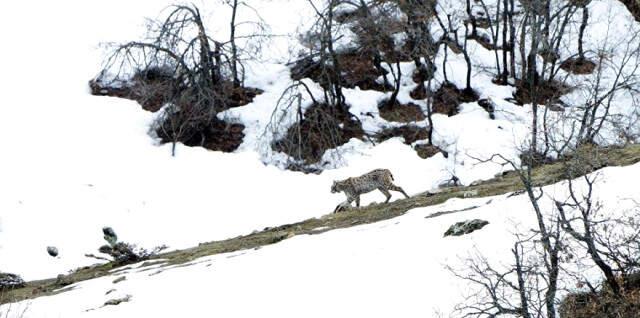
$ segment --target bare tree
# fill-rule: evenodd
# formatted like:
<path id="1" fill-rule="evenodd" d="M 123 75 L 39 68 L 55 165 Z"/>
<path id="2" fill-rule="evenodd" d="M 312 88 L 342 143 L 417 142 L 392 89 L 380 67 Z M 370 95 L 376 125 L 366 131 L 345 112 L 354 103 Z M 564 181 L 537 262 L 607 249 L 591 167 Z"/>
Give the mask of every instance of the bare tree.
<path id="1" fill-rule="evenodd" d="M 191 145 L 204 145 L 213 133 L 212 126 L 220 121 L 216 118 L 216 114 L 224 110 L 247 102 L 255 94 L 243 89 L 244 71 L 240 77 L 239 68 L 243 69 L 236 41 L 236 13 L 241 1 L 232 1 L 231 36 L 228 42 L 222 42 L 214 39 L 208 32 L 199 9 L 195 6 L 180 5 L 172 6 L 164 19 L 148 21 L 146 40 L 110 45 L 111 52 L 105 61 L 102 71 L 91 83 L 92 87 L 125 87 L 132 91 L 135 98 L 143 103 L 148 100 L 156 104 L 154 111 L 167 104 L 151 129 L 165 142 L 173 142 L 172 152 L 175 156 L 175 146 L 178 141 Z"/>

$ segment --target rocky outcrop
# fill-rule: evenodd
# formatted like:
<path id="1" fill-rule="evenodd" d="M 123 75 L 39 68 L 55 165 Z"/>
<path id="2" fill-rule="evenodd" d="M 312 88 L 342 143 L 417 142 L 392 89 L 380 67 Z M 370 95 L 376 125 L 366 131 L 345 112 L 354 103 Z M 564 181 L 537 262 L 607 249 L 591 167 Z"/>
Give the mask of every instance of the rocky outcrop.
<path id="1" fill-rule="evenodd" d="M 456 223 L 449 228 L 444 234 L 444 236 L 459 236 L 471 233 L 484 227 L 490 222 L 478 219 L 474 219 Z"/>

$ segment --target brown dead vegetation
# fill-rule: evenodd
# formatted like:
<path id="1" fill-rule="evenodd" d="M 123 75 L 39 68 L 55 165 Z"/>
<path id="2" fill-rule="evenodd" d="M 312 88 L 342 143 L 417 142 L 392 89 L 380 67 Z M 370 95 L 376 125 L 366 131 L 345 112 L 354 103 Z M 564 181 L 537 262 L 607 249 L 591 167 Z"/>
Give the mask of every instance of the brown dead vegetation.
<path id="1" fill-rule="evenodd" d="M 426 118 L 420 106 L 414 103 L 402 104 L 396 100 L 394 104 L 392 104 L 387 100 L 384 101 L 379 104 L 379 113 L 382 118 L 388 121 L 401 122 L 410 122 L 421 121 Z"/>
<path id="2" fill-rule="evenodd" d="M 543 105 L 562 104 L 560 97 L 570 92 L 572 88 L 561 82 L 553 81 L 549 82 L 549 81 L 540 82 L 536 87 L 534 92 L 532 92 L 527 82 L 518 81 L 516 87 L 516 91 L 513 95 L 517 104 L 521 105 L 533 103 L 535 97 L 536 104 Z"/>
<path id="3" fill-rule="evenodd" d="M 435 93 L 433 99 L 432 112 L 443 114 L 450 116 L 456 115 L 459 111 L 459 106 L 461 103 L 477 101 L 478 97 L 477 93 L 472 90 L 463 89 L 463 90 L 458 89 L 453 83 L 448 82 L 442 84 L 440 88 Z"/>
<path id="4" fill-rule="evenodd" d="M 98 79 L 94 79 L 88 82 L 92 95 L 101 96 L 107 96 L 123 98 L 134 100 L 140 104 L 146 111 L 157 112 L 164 105 L 172 100 L 180 92 L 184 91 L 172 78 L 159 71 L 152 69 L 149 70 L 136 72 L 130 81 L 115 83 L 105 83 Z M 225 97 L 218 101 L 221 110 L 243 106 L 252 102 L 255 97 L 264 91 L 257 88 L 234 86 L 232 82 L 226 81 L 221 84 L 220 90 L 226 92 Z"/>
<path id="5" fill-rule="evenodd" d="M 362 52 L 350 52 L 336 55 L 339 63 L 343 71 L 340 77 L 340 82 L 343 87 L 350 88 L 358 87 L 363 90 L 375 90 L 385 92 L 394 90 L 390 84 L 386 86 L 384 83 L 380 83 L 376 80 L 387 72 L 376 69 L 372 57 Z M 315 61 L 312 57 L 305 57 L 295 62 L 291 69 L 291 78 L 295 80 L 300 80 L 304 78 L 309 78 L 324 87 L 329 85 L 326 77 L 335 75 L 331 74 L 324 74 L 328 69 L 323 67 L 319 61 Z"/>
<path id="6" fill-rule="evenodd" d="M 585 58 L 570 58 L 560 63 L 560 68 L 570 73 L 575 74 L 581 75 L 590 74 L 594 71 L 596 67 L 596 63 L 593 62 Z"/>
<path id="7" fill-rule="evenodd" d="M 346 143 L 352 138 L 363 138 L 364 132 L 359 121 L 355 120 L 349 112 L 341 108 L 331 106 L 324 104 L 314 104 L 305 111 L 303 119 L 289 128 L 285 137 L 272 143 L 273 149 L 287 154 L 296 160 L 302 161 L 306 164 L 312 164 L 320 161 L 326 150 L 338 147 Z"/>
<path id="8" fill-rule="evenodd" d="M 373 137 L 379 142 L 384 141 L 394 137 L 404 137 L 404 143 L 408 145 L 413 143 L 419 140 L 424 140 L 428 138 L 428 130 L 424 128 L 414 125 L 407 125 L 403 126 L 384 129 L 378 133 Z"/>
<path id="9" fill-rule="evenodd" d="M 449 154 L 438 147 L 433 145 L 423 144 L 419 144 L 414 147 L 414 150 L 417 152 L 418 156 L 424 159 L 427 159 L 434 156 L 439 153 L 442 153 L 445 158 L 447 158 Z"/>
<path id="10" fill-rule="evenodd" d="M 415 100 L 424 100 L 428 97 L 426 87 L 423 83 L 419 83 L 415 88 L 410 91 L 410 97 Z"/>
<path id="11" fill-rule="evenodd" d="M 156 112 L 177 93 L 176 83 L 170 75 L 158 68 L 153 68 L 146 70 L 137 72 L 130 81 L 126 82 L 110 83 L 105 83 L 99 78 L 94 79 L 89 82 L 89 85 L 92 95 L 117 97 L 135 100 L 147 111 Z"/>
<path id="12" fill-rule="evenodd" d="M 146 111 L 157 112 L 167 103 L 180 101 L 179 110 L 157 123 L 154 130 L 155 134 L 159 137 L 162 143 L 169 143 L 174 141 L 174 137 L 178 136 L 178 141 L 188 146 L 200 146 L 210 150 L 228 152 L 236 150 L 242 142 L 244 137 L 244 125 L 237 123 L 229 123 L 214 116 L 208 120 L 201 119 L 193 120 L 193 114 L 188 111 L 199 101 L 191 100 L 188 89 L 180 87 L 168 73 L 159 68 L 151 68 L 146 70 L 136 72 L 129 81 L 115 85 L 114 83 L 104 83 L 98 79 L 90 80 L 89 85 L 93 95 L 118 97 L 136 100 Z M 255 88 L 236 86 L 230 81 L 223 81 L 217 89 L 224 92 L 216 102 L 216 111 L 220 111 L 249 104 L 262 90 Z"/>
<path id="13" fill-rule="evenodd" d="M 194 147 L 198 146 L 215 151 L 232 152 L 236 150 L 243 141 L 244 135 L 243 131 L 245 126 L 239 123 L 230 123 L 214 117 L 207 125 L 202 122 L 195 123 L 194 126 L 187 128 L 181 132 L 181 142 L 186 145 Z M 172 138 L 174 131 L 168 119 L 158 126 L 155 132 L 164 144 L 172 142 Z M 179 120 L 180 114 L 176 114 L 175 120 Z"/>
<path id="14" fill-rule="evenodd" d="M 604 285 L 599 292 L 586 292 L 572 293 L 566 296 L 559 306 L 560 318 L 637 318 L 640 314 L 640 286 L 638 283 L 640 280 L 640 274 L 636 273 L 629 276 L 623 292 L 618 296 L 615 295 Z"/>

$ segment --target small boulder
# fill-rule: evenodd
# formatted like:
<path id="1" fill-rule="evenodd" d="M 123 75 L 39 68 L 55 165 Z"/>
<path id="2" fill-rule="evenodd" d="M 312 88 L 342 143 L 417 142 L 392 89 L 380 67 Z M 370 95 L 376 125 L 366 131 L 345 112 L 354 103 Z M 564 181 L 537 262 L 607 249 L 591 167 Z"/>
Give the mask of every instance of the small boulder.
<path id="1" fill-rule="evenodd" d="M 47 248 L 47 252 L 50 256 L 55 257 L 57 257 L 59 253 L 58 249 L 56 247 L 52 246 L 48 246 Z"/>
<path id="2" fill-rule="evenodd" d="M 25 282 L 19 275 L 8 273 L 0 273 L 0 291 L 12 289 L 25 287 Z"/>
<path id="3" fill-rule="evenodd" d="M 106 306 L 116 306 L 122 303 L 130 301 L 132 297 L 131 295 L 127 295 L 125 296 L 120 298 L 116 298 L 108 300 L 104 303 L 103 307 Z"/>
<path id="4" fill-rule="evenodd" d="M 487 221 L 478 219 L 474 219 L 456 223 L 449 228 L 444 234 L 444 237 L 449 236 L 459 236 L 473 232 L 480 229 L 490 223 Z"/>
<path id="5" fill-rule="evenodd" d="M 118 240 L 117 236 L 114 230 L 110 227 L 103 227 L 102 232 L 103 230 L 104 238 L 107 242 L 108 242 L 110 246 L 115 246 Z"/>

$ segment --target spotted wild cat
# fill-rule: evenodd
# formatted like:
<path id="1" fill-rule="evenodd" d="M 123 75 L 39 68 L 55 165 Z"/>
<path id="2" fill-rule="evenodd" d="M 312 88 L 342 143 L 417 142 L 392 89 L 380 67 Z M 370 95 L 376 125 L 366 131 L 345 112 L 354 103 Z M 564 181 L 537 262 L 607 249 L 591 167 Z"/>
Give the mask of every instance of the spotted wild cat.
<path id="1" fill-rule="evenodd" d="M 377 169 L 358 177 L 353 177 L 339 181 L 334 181 L 331 189 L 331 193 L 344 192 L 347 197 L 346 201 L 338 205 L 334 211 L 335 213 L 341 208 L 349 205 L 355 200 L 357 208 L 360 204 L 360 195 L 377 189 L 385 195 L 386 199 L 385 203 L 389 202 L 391 195 L 388 190 L 400 192 L 407 198 L 409 197 L 402 188 L 393 184 L 394 179 L 391 173 L 388 169 Z"/>

